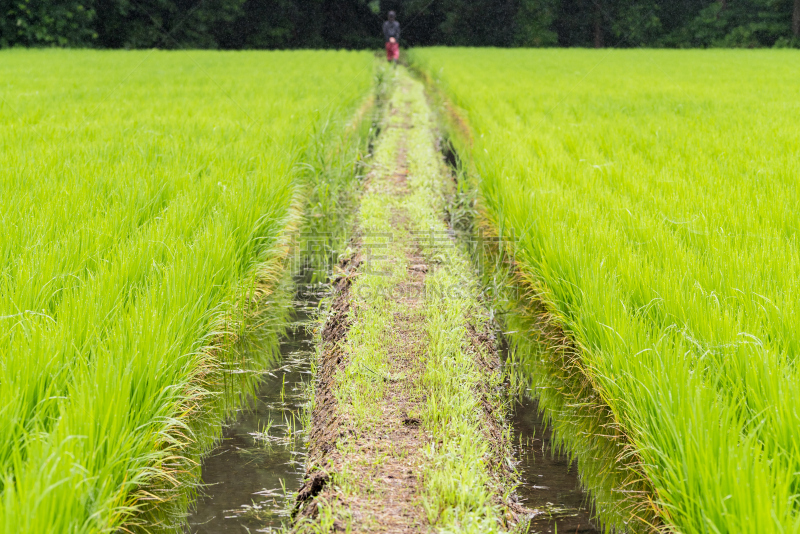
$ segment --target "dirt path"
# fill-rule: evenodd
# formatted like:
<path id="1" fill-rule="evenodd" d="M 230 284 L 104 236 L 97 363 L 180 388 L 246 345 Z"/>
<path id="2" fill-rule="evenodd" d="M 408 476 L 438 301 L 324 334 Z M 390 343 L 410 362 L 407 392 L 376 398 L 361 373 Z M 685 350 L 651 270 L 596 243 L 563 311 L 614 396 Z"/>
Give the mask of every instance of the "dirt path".
<path id="1" fill-rule="evenodd" d="M 321 334 L 306 483 L 298 495 L 295 526 L 296 532 L 423 532 L 441 529 L 466 532 L 501 532 L 516 524 L 519 510 L 505 500 L 514 480 L 508 466 L 512 457 L 499 361 L 486 309 L 478 301 L 477 285 L 467 260 L 455 246 L 442 221 L 446 168 L 435 146 L 434 123 L 421 86 L 401 68 L 396 72 L 396 87 L 391 98 L 360 203 L 356 236 L 333 281 L 335 291 L 332 305 Z"/>

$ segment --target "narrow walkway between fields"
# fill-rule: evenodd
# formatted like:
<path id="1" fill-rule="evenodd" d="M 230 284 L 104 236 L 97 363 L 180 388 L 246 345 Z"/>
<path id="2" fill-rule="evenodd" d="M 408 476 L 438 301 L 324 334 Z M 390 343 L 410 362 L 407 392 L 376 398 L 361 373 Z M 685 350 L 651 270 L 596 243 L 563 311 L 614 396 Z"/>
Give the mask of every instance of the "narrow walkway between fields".
<path id="1" fill-rule="evenodd" d="M 424 532 L 440 528 L 468 532 L 500 532 L 516 524 L 521 509 L 506 500 L 514 481 L 509 466 L 512 455 L 500 365 L 488 313 L 478 300 L 477 284 L 467 260 L 456 247 L 443 222 L 445 188 L 452 182 L 436 145 L 435 124 L 420 84 L 398 67 L 395 84 L 359 207 L 358 222 L 350 254 L 341 262 L 334 280 L 334 301 L 321 333 L 306 482 L 297 499 L 295 531 L 301 532 Z"/>

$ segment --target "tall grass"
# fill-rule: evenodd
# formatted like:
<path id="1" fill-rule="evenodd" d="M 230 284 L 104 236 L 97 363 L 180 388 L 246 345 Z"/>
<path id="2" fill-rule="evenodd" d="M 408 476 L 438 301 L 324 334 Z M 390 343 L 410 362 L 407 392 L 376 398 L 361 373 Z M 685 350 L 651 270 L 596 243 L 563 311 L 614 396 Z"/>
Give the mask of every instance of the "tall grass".
<path id="1" fill-rule="evenodd" d="M 657 511 L 668 528 L 682 532 L 800 532 L 800 373 L 798 369 L 800 256 L 798 244 L 800 147 L 797 53 L 793 51 L 520 51 L 431 49 L 415 51 L 413 59 L 445 92 L 470 125 L 471 136 L 460 136 L 460 149 L 480 178 L 481 204 L 499 232 L 514 242 L 518 269 L 579 349 L 581 369 L 633 447 L 640 469 L 654 489 Z"/>
<path id="2" fill-rule="evenodd" d="M 372 61 L 368 54 L 325 52 L 258 53 L 13 51 L 0 53 L 0 191 L 0 488 L 0 530 L 7 532 L 102 532 L 171 518 L 157 511 L 175 500 L 185 503 L 185 494 L 177 490 L 196 467 L 197 453 L 208 447 L 223 416 L 255 381 L 249 370 L 265 362 L 270 352 L 248 357 L 233 347 L 247 317 L 280 276 L 286 252 L 285 233 L 298 225 L 308 173 L 302 163 L 320 142 L 339 138 L 370 87 Z"/>

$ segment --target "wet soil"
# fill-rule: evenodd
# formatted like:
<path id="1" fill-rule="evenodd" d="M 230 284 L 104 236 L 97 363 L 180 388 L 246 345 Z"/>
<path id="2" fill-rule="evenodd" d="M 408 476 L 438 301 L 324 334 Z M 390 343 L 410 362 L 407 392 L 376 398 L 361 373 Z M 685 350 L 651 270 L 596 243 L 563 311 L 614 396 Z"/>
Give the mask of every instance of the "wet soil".
<path id="1" fill-rule="evenodd" d="M 334 531 L 411 533 L 425 531 L 425 514 L 418 497 L 421 491 L 422 454 L 420 450 L 429 438 L 420 426 L 421 421 L 408 414 L 418 412 L 423 399 L 416 398 L 412 384 L 418 382 L 423 371 L 418 354 L 423 336 L 421 310 L 425 275 L 428 270 L 418 249 L 407 251 L 408 279 L 398 287 L 394 297 L 403 303 L 393 315 L 394 329 L 388 349 L 389 375 L 392 383 L 384 398 L 375 409 L 380 412 L 380 425 L 363 430 L 351 423 L 346 414 L 337 409 L 334 391 L 336 373 L 349 364 L 341 345 L 347 336 L 353 313 L 364 303 L 350 293 L 351 280 L 356 276 L 371 276 L 359 270 L 362 263 L 358 253 L 340 264 L 339 273 L 333 282 L 334 300 L 322 334 L 322 350 L 310 440 L 309 465 L 305 483 L 298 494 L 297 504 L 298 518 L 314 519 L 318 513 L 316 497 L 320 496 L 327 502 L 334 501 L 349 517 L 348 525 L 338 521 L 334 525 Z M 398 171 L 389 180 L 395 195 L 407 195 L 405 151 L 401 149 L 398 155 Z M 351 489 L 345 494 L 329 485 L 330 473 L 347 473 Z M 397 228 L 407 225 L 407 215 L 401 211 L 392 213 L 392 223 Z"/>

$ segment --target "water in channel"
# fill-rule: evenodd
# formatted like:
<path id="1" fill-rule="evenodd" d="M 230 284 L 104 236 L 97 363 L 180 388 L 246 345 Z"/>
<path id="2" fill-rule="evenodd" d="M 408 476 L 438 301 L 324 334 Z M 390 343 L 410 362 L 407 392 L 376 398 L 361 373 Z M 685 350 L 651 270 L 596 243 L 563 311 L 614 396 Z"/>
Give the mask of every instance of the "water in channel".
<path id="1" fill-rule="evenodd" d="M 276 532 L 286 523 L 292 503 L 292 492 L 301 486 L 304 473 L 307 447 L 301 417 L 309 400 L 307 386 L 311 379 L 311 361 L 314 349 L 312 334 L 308 330 L 321 295 L 327 290 L 317 285 L 298 284 L 298 293 L 294 304 L 292 322 L 281 342 L 281 359 L 277 368 L 264 375 L 253 403 L 238 410 L 236 418 L 227 422 L 220 443 L 202 463 L 203 490 L 188 519 L 188 533 L 197 534 Z M 522 505 L 538 512 L 530 522 L 529 533 L 600 533 L 592 519 L 588 496 L 580 487 L 576 466 L 561 452 L 552 445 L 552 434 L 539 412 L 536 401 L 525 395 L 516 400 L 511 417 L 517 466 L 522 481 L 515 494 Z"/>
<path id="2" fill-rule="evenodd" d="M 301 417 L 309 400 L 307 386 L 311 379 L 311 361 L 314 349 L 312 335 L 308 329 L 322 289 L 317 286 L 299 284 L 291 323 L 280 344 L 281 358 L 277 368 L 265 373 L 253 402 L 237 411 L 236 418 L 227 422 L 218 446 L 203 460 L 202 471 L 203 490 L 188 518 L 188 533 L 199 534 L 277 532 L 289 516 L 291 493 L 300 487 L 305 469 L 306 444 Z"/>
<path id="3" fill-rule="evenodd" d="M 512 419 L 517 466 L 522 482 L 517 489 L 517 497 L 525 507 L 539 512 L 530 522 L 529 532 L 546 533 L 570 533 L 592 534 L 601 532 L 592 519 L 591 506 L 587 495 L 580 486 L 576 465 L 569 461 L 568 456 L 554 446 L 552 434 L 539 411 L 536 401 L 524 396 L 515 403 Z"/>

